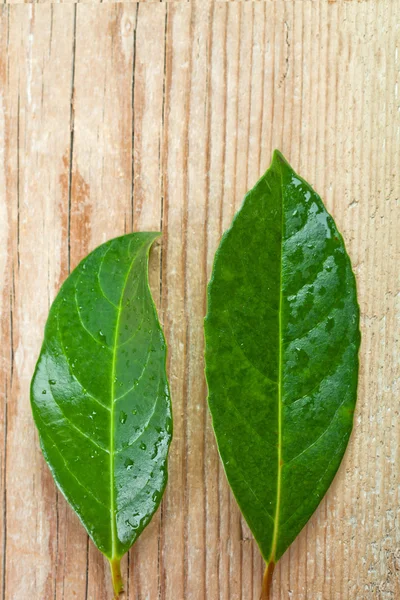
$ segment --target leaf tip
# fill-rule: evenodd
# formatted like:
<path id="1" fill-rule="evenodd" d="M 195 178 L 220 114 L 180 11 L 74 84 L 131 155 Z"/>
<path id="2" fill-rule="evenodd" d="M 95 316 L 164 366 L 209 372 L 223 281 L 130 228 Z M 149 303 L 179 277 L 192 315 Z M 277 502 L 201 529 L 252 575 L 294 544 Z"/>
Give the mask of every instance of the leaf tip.
<path id="1" fill-rule="evenodd" d="M 289 163 L 283 155 L 280 150 L 276 149 L 275 149 L 273 153 L 272 164 L 276 163 L 281 164 L 288 166 L 290 166 Z"/>

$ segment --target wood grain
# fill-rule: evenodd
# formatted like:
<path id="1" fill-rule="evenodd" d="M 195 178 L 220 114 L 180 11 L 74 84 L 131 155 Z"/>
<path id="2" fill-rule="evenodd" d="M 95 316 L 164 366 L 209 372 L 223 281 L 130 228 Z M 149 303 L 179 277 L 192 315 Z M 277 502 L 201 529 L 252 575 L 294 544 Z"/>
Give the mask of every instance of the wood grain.
<path id="1" fill-rule="evenodd" d="M 362 319 L 361 375 L 354 433 L 338 476 L 314 516 L 276 568 L 272 600 L 393 600 L 400 598 L 399 445 L 399 352 L 400 282 L 399 278 L 400 34 L 400 0 L 345 2 L 279 0 L 259 3 L 150 3 L 13 6 L 0 7 L 0 302 L 1 310 L 0 377 L 0 597 L 4 600 L 110 600 L 109 569 L 55 486 L 40 452 L 29 404 L 29 386 L 49 307 L 63 279 L 86 253 L 105 240 L 131 230 L 162 230 L 163 236 L 151 256 L 151 287 L 162 317 L 169 346 L 168 367 L 174 407 L 174 438 L 170 454 L 169 483 L 161 508 L 123 563 L 127 598 L 138 600 L 258 600 L 263 568 L 259 552 L 229 490 L 218 457 L 206 405 L 206 389 L 203 372 L 203 319 L 206 308 L 205 292 L 216 246 L 247 191 L 268 166 L 273 148 L 278 147 L 324 199 L 345 238 L 357 277 Z"/>

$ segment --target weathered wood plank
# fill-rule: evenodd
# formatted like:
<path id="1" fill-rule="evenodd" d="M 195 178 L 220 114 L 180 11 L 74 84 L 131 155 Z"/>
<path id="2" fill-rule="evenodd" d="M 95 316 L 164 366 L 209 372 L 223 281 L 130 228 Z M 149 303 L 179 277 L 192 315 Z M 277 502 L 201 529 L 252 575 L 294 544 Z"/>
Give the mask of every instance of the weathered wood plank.
<path id="1" fill-rule="evenodd" d="M 1 113 L 4 135 L 1 139 L 2 168 L 5 173 L 2 226 L 7 236 L 2 241 L 2 255 L 6 260 L 5 298 L 11 298 L 12 318 L 9 311 L 2 312 L 6 324 L 10 319 L 9 338 L 4 340 L 7 349 L 9 373 L 4 380 L 7 390 L 5 410 L 6 432 L 6 464 L 4 505 L 6 531 L 3 557 L 5 568 L 3 583 L 3 598 L 52 598 L 55 592 L 58 544 L 57 523 L 57 494 L 50 473 L 38 449 L 38 438 L 32 422 L 29 400 L 29 383 L 40 347 L 43 329 L 50 303 L 65 273 L 67 259 L 63 242 L 66 232 L 64 196 L 60 180 L 64 171 L 63 158 L 70 136 L 70 108 L 71 56 L 73 40 L 73 7 L 47 7 L 19 7 L 1 10 L 8 29 L 5 33 L 7 48 L 3 48 L 6 74 L 2 93 L 3 105 Z M 77 570 L 72 576 L 83 576 Z"/>
<path id="2" fill-rule="evenodd" d="M 128 598 L 140 600 L 258 600 L 263 567 L 259 553 L 231 495 L 217 453 L 207 408 L 202 356 L 206 285 L 216 247 L 245 193 L 269 164 L 272 148 L 279 147 L 298 170 L 318 189 L 343 232 L 357 274 L 363 333 L 359 400 L 351 442 L 338 476 L 313 518 L 276 568 L 272 599 L 391 600 L 400 596 L 399 457 L 398 403 L 400 286 L 398 266 L 400 111 L 399 0 L 318 2 L 281 0 L 258 3 L 128 3 L 103 6 L 13 6 L 0 8 L 0 302 L 1 309 L 0 378 L 0 574 L 2 599 L 111 599 L 108 567 L 55 486 L 39 451 L 29 405 L 29 383 L 40 344 L 48 308 L 65 276 L 89 250 L 107 239 L 131 230 L 163 230 L 151 258 L 151 285 L 164 325 L 169 346 L 168 365 L 175 418 L 169 468 L 169 482 L 161 509 L 123 564 Z"/>
<path id="3" fill-rule="evenodd" d="M 168 367 L 174 414 L 174 438 L 171 446 L 169 462 L 169 480 L 164 501 L 165 513 L 163 548 L 163 567 L 161 583 L 161 598 L 184 598 L 186 591 L 187 557 L 186 552 L 186 532 L 187 506 L 186 502 L 187 476 L 187 419 L 186 404 L 188 375 L 185 368 L 188 329 L 185 272 L 185 257 L 187 242 L 187 180 L 188 158 L 188 105 L 191 69 L 190 58 L 192 5 L 185 6 L 176 4 L 170 7 L 167 14 L 166 49 L 166 73 L 163 168 L 164 176 L 163 261 L 162 288 L 163 292 L 162 301 L 166 338 L 169 343 Z"/>

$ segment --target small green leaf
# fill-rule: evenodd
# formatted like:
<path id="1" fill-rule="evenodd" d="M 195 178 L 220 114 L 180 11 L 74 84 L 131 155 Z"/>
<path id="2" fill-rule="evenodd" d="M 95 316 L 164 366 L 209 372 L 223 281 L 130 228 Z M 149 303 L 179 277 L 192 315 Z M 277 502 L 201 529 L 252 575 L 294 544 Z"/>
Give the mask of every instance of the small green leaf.
<path id="1" fill-rule="evenodd" d="M 171 405 L 165 367 L 166 346 L 148 284 L 148 256 L 150 248 L 159 233 L 134 233 L 110 241 L 98 247 L 81 262 L 64 283 L 51 308 L 45 330 L 44 340 L 31 385 L 31 404 L 43 452 L 57 484 L 78 515 L 95 544 L 110 561 L 116 596 L 122 589 L 119 562 L 149 522 L 160 502 L 167 480 L 167 457 L 172 431 Z"/>
<path id="2" fill-rule="evenodd" d="M 280 153 L 276 151 L 270 168 L 247 195 L 229 230 L 224 235 L 216 255 L 208 293 L 208 311 L 205 323 L 206 347 L 206 373 L 209 391 L 209 403 L 219 450 L 229 483 L 267 564 L 263 598 L 268 598 L 268 585 L 274 565 L 293 541 L 315 510 L 337 471 L 351 433 L 358 379 L 359 317 L 355 280 L 342 238 L 319 197 L 309 185 L 295 173 Z"/>

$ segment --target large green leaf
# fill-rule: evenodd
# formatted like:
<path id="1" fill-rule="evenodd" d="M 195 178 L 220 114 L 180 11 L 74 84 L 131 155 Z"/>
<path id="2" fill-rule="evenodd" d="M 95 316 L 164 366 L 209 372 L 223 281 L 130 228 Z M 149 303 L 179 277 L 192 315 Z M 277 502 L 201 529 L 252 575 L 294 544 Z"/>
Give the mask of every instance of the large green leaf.
<path id="1" fill-rule="evenodd" d="M 270 168 L 247 195 L 229 230 L 224 235 L 216 255 L 208 293 L 208 311 L 205 323 L 206 343 L 206 373 L 209 391 L 209 403 L 219 450 L 228 480 L 244 516 L 268 565 L 264 584 L 266 588 L 274 565 L 304 526 L 318 505 L 337 471 L 351 433 L 358 378 L 359 318 L 355 280 L 342 238 L 319 197 L 307 183 L 296 174 L 280 153 L 276 151 Z"/>
<path id="2" fill-rule="evenodd" d="M 110 241 L 98 247 L 81 262 L 64 283 L 51 308 L 46 326 L 44 341 L 31 384 L 31 404 L 43 452 L 58 486 L 77 513 L 95 544 L 110 559 L 116 595 L 121 589 L 119 559 L 128 550 L 148 523 L 160 502 L 167 480 L 167 456 L 172 430 L 171 405 L 165 368 L 166 346 L 148 284 L 148 252 L 158 233 L 134 233 Z"/>

